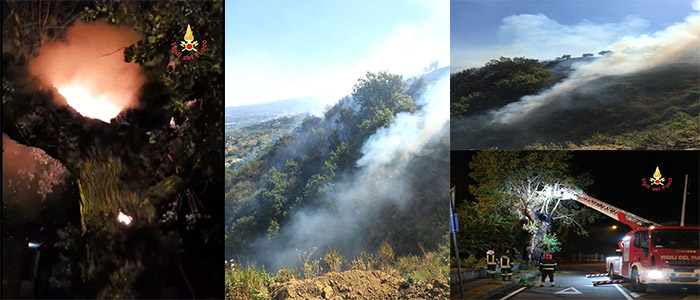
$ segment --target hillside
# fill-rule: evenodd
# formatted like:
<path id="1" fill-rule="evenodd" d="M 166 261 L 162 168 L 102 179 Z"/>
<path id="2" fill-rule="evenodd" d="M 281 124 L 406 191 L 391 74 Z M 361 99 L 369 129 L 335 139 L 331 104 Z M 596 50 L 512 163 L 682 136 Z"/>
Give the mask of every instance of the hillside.
<path id="1" fill-rule="evenodd" d="M 334 249 L 348 259 L 359 256 L 363 252 L 373 253 L 385 242 L 391 245 L 398 255 L 417 254 L 432 250 L 446 242 L 443 231 L 435 228 L 446 228 L 445 210 L 424 208 L 437 208 L 447 194 L 448 143 L 447 120 L 438 120 L 440 110 L 447 110 L 446 102 L 439 103 L 448 87 L 446 79 L 447 69 L 441 69 L 422 77 L 404 81 L 400 76 L 384 73 L 369 73 L 356 84 L 353 94 L 342 99 L 324 112 L 323 116 L 307 116 L 291 131 L 282 135 L 273 143 L 262 148 L 256 157 L 234 170 L 226 169 L 226 255 L 244 264 L 263 266 L 270 270 L 299 265 L 301 253 L 317 249 L 322 254 Z M 432 78 L 445 78 L 438 82 Z"/>
<path id="2" fill-rule="evenodd" d="M 283 117 L 274 119 L 231 131 L 227 131 L 225 139 L 225 166 L 233 170 L 256 156 L 261 149 L 273 142 L 282 135 L 290 131 L 300 123 L 302 116 L 297 114 L 296 116 Z"/>
<path id="3" fill-rule="evenodd" d="M 322 103 L 317 99 L 313 97 L 301 97 L 250 105 L 236 106 L 234 107 L 230 106 L 225 108 L 225 131 L 227 132 L 256 124 L 262 122 L 282 117 L 317 112 L 323 109 Z"/>
<path id="4" fill-rule="evenodd" d="M 546 93 L 550 85 L 545 79 L 533 84 L 534 93 L 523 92 L 523 85 L 512 86 L 513 80 L 488 82 L 457 78 L 454 73 L 451 81 L 460 80 L 467 82 L 455 86 L 464 86 L 470 82 L 473 88 L 490 91 L 506 86 L 521 92 L 508 98 L 482 99 L 469 106 L 476 111 L 463 115 L 451 124 L 451 144 L 453 149 L 498 147 L 503 148 L 560 149 L 564 148 L 579 149 L 685 149 L 696 148 L 700 133 L 699 123 L 700 119 L 700 73 L 698 64 L 676 63 L 626 75 L 607 76 L 587 81 L 564 93 Z M 506 111 L 518 109 L 513 103 L 528 98 L 519 95 L 533 95 L 538 93 L 547 95 L 546 101 L 542 101 L 536 109 L 519 113 L 525 117 L 504 122 L 495 121 L 496 116 L 512 116 L 516 112 L 502 113 Z M 534 74 L 520 72 L 518 78 L 536 78 Z M 553 68 L 544 64 L 543 69 Z M 521 111 L 527 107 L 522 105 Z"/>

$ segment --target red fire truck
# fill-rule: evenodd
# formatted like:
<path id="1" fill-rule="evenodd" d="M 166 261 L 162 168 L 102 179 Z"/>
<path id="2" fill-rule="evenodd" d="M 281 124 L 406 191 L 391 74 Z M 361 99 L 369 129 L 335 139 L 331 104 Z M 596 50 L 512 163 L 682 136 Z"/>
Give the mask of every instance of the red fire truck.
<path id="1" fill-rule="evenodd" d="M 628 279 L 633 283 L 633 289 L 638 292 L 645 292 L 647 285 L 681 285 L 700 286 L 700 227 L 684 226 L 663 226 L 625 211 L 589 196 L 560 185 L 554 185 L 551 192 L 553 197 L 558 199 L 575 200 L 631 227 L 632 231 L 626 234 L 622 241 L 617 242 L 622 256 L 606 257 L 606 270 L 611 278 L 618 276 Z"/>

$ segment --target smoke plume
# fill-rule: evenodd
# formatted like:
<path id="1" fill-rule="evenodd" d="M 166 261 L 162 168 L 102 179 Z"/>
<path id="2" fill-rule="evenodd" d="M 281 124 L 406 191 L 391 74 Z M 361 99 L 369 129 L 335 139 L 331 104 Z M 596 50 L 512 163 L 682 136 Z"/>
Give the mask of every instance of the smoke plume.
<path id="1" fill-rule="evenodd" d="M 433 214 L 440 214 L 440 209 L 434 205 L 436 199 L 446 199 L 449 185 L 448 172 L 449 152 L 449 79 L 446 74 L 439 81 L 428 88 L 423 96 L 415 101 L 419 109 L 413 113 L 400 113 L 389 127 L 382 128 L 366 140 L 361 149 L 362 156 L 355 162 L 359 170 L 351 176 L 335 182 L 333 190 L 322 197 L 321 201 L 332 204 L 333 209 L 305 208 L 295 212 L 287 226 L 281 229 L 280 234 L 271 245 L 261 237 L 258 243 L 256 262 L 275 268 L 294 265 L 299 262 L 297 251 L 306 251 L 315 246 L 323 253 L 331 248 L 337 248 L 346 255 L 356 255 L 361 251 L 375 252 L 377 245 L 368 245 L 365 236 L 372 222 L 381 219 L 399 218 L 409 210 L 423 209 Z M 418 186 L 425 187 L 426 177 L 431 181 L 429 191 L 417 191 Z M 439 238 L 444 234 L 439 226 L 431 229 Z M 439 169 L 444 176 L 430 176 L 430 170 Z M 427 203 L 426 197 L 434 202 Z M 438 191 L 445 191 L 444 196 Z"/>
<path id="2" fill-rule="evenodd" d="M 690 15 L 682 22 L 674 24 L 651 35 L 643 35 L 635 37 L 623 37 L 609 47 L 613 54 L 593 60 L 589 63 L 573 65 L 574 71 L 564 80 L 539 94 L 524 96 L 518 101 L 494 110 L 456 122 L 452 125 L 454 130 L 460 131 L 469 128 L 478 133 L 471 137 L 474 141 L 453 141 L 453 145 L 458 144 L 462 146 L 467 144 L 471 147 L 496 146 L 483 141 L 495 139 L 490 136 L 484 136 L 485 132 L 497 129 L 504 132 L 509 131 L 515 133 L 525 131 L 525 127 L 537 121 L 550 117 L 558 111 L 569 110 L 575 106 L 566 95 L 587 84 L 606 77 L 632 74 L 665 66 L 673 63 L 700 64 L 700 14 L 698 10 L 700 6 L 700 1 L 696 1 L 693 6 L 696 11 Z M 605 105 L 604 96 L 600 95 L 598 103 L 589 103 L 586 105 Z M 595 94 L 595 90 L 588 93 Z"/>
<path id="3" fill-rule="evenodd" d="M 87 24 L 80 21 L 67 30 L 65 41 L 56 41 L 45 44 L 40 48 L 38 56 L 30 61 L 29 70 L 31 74 L 38 77 L 43 85 L 49 89 L 56 88 L 61 97 L 55 97 L 58 104 L 71 106 L 83 116 L 99 119 L 107 122 L 124 110 L 136 106 L 141 87 L 145 80 L 138 64 L 124 62 L 124 48 L 139 41 L 139 34 L 130 29 L 99 22 Z"/>
<path id="4" fill-rule="evenodd" d="M 700 14 L 694 13 L 686 18 L 685 22 L 673 25 L 650 36 L 645 35 L 638 37 L 625 37 L 611 47 L 613 54 L 596 60 L 589 64 L 583 65 L 573 72 L 569 78 L 538 95 L 523 97 L 520 101 L 512 103 L 500 109 L 491 112 L 494 122 L 509 124 L 530 117 L 540 107 L 575 89 L 590 81 L 607 76 L 625 75 L 650 69 L 674 62 L 683 62 L 696 64 L 700 63 Z"/>

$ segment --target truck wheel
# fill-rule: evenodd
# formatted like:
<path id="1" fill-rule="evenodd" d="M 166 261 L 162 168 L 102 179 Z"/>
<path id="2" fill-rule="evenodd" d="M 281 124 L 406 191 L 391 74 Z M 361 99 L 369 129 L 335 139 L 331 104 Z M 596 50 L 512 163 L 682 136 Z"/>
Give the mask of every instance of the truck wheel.
<path id="1" fill-rule="evenodd" d="M 646 285 L 641 283 L 638 272 L 636 268 L 635 267 L 632 271 L 633 290 L 636 292 L 645 292 L 647 287 L 646 286 Z"/>

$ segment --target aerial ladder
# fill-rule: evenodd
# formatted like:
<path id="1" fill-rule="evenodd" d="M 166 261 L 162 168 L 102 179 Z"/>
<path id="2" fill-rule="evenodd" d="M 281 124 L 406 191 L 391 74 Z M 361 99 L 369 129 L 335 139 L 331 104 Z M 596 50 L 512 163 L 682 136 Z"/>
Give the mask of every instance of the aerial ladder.
<path id="1" fill-rule="evenodd" d="M 660 224 L 641 217 L 606 203 L 593 197 L 566 187 L 563 185 L 558 183 L 551 186 L 549 192 L 552 198 L 564 200 L 574 200 L 605 215 L 631 227 L 633 230 L 641 227 L 656 226 L 660 226 Z"/>

